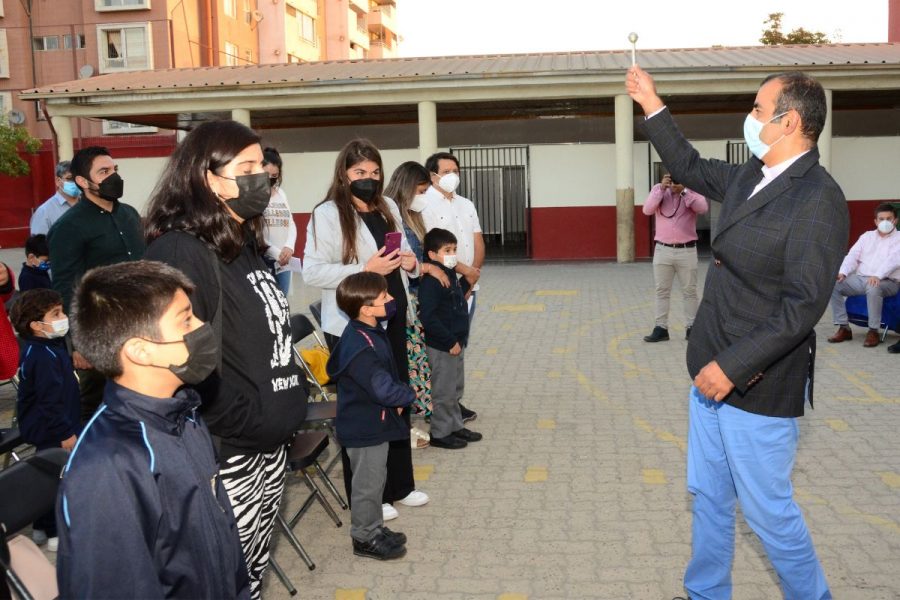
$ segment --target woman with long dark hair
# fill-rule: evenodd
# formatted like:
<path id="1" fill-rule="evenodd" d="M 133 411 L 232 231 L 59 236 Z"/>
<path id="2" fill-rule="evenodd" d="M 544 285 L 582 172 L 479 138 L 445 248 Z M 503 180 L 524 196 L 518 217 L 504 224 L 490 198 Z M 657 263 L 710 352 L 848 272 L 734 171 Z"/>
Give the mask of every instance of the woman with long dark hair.
<path id="1" fill-rule="evenodd" d="M 201 411 L 213 435 L 219 438 L 220 475 L 233 507 L 251 583 L 251 597 L 259 598 L 263 573 L 268 563 L 268 545 L 284 487 L 286 444 L 306 418 L 306 392 L 298 366 L 292 361 L 288 302 L 261 257 L 264 250 L 262 214 L 269 201 L 270 189 L 258 136 L 247 127 L 234 121 L 213 121 L 200 124 L 176 147 L 150 200 L 146 218 L 147 259 L 163 261 L 182 270 L 197 286 L 191 297 L 194 315 L 212 324 L 220 339 L 221 355 L 219 369 L 197 387 L 202 397 Z"/>
<path id="2" fill-rule="evenodd" d="M 304 260 L 303 278 L 306 284 L 322 289 L 322 327 L 329 345 L 333 347 L 349 320 L 337 307 L 335 293 L 338 284 L 348 275 L 362 271 L 372 271 L 382 275 L 388 280 L 388 293 L 396 299 L 396 312 L 387 322 L 387 332 L 400 380 L 408 384 L 406 337 L 408 276 L 419 277 L 419 264 L 407 243 L 396 203 L 383 195 L 383 167 L 380 153 L 370 141 L 357 139 L 346 144 L 337 157 L 332 183 L 324 200 L 315 207 L 308 226 Z M 387 478 L 383 496 L 383 510 L 386 521 L 399 515 L 392 505 L 395 501 L 413 507 L 428 502 L 428 495 L 415 489 L 410 442 L 408 437 L 404 440 L 389 442 Z M 387 241 L 391 232 L 400 232 L 400 250 L 386 251 Z M 350 497 L 350 465 L 344 452 L 344 481 Z M 408 427 L 410 418 L 408 407 L 403 414 Z"/>

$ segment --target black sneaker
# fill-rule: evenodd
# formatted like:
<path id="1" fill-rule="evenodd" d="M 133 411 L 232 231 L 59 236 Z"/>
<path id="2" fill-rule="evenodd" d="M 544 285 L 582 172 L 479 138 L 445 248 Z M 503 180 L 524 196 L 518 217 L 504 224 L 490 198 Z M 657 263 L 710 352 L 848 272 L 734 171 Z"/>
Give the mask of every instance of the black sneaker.
<path id="1" fill-rule="evenodd" d="M 651 334 L 643 338 L 644 341 L 653 343 L 663 341 L 669 341 L 669 334 L 667 329 L 659 326 L 655 326 Z"/>
<path id="2" fill-rule="evenodd" d="M 693 327 L 690 326 L 686 327 L 685 338 L 685 340 L 688 340 L 690 336 L 692 328 Z"/>
<path id="3" fill-rule="evenodd" d="M 442 438 L 432 436 L 430 442 L 430 446 L 433 447 L 448 449 L 460 449 L 467 446 L 467 441 L 452 434 Z"/>
<path id="4" fill-rule="evenodd" d="M 482 440 L 483 437 L 482 434 L 472 431 L 466 428 L 459 429 L 461 430 L 453 432 L 453 436 L 466 442 L 476 442 Z"/>
<path id="5" fill-rule="evenodd" d="M 367 542 L 362 542 L 354 539 L 352 542 L 354 555 L 381 560 L 390 560 L 402 557 L 406 554 L 406 549 L 404 545 L 397 545 L 383 533 L 379 531 L 373 539 Z"/>
<path id="6" fill-rule="evenodd" d="M 900 341 L 899 341 L 887 347 L 887 351 L 890 353 L 895 354 L 900 353 Z"/>
<path id="7" fill-rule="evenodd" d="M 463 422 L 469 422 L 475 420 L 477 417 L 477 412 L 466 408 L 461 403 L 459 404 Z"/>
<path id="8" fill-rule="evenodd" d="M 400 546 L 406 544 L 407 540 L 407 536 L 400 532 L 395 532 L 391 530 L 388 527 L 384 526 L 381 529 L 382 534 L 390 541 L 394 544 Z"/>

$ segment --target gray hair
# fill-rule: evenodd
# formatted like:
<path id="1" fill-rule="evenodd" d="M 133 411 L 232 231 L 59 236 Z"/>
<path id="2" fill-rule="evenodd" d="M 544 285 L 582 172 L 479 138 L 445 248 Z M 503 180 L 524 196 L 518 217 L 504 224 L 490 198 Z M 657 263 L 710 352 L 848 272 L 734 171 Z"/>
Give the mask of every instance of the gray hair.
<path id="1" fill-rule="evenodd" d="M 71 161 L 65 160 L 57 163 L 55 170 L 56 177 L 61 177 L 65 174 L 71 172 Z"/>

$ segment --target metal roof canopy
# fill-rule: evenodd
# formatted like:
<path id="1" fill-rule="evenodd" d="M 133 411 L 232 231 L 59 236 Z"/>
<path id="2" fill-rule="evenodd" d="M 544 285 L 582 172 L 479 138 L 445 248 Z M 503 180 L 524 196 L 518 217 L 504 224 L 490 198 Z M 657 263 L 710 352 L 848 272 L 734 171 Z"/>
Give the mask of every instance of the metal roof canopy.
<path id="1" fill-rule="evenodd" d="M 624 93 L 623 77 L 630 64 L 630 51 L 585 52 L 356 60 L 308 63 L 123 72 L 56 84 L 22 92 L 22 100 L 45 100 L 50 115 L 114 119 L 172 129 L 186 129 L 213 116 L 230 117 L 230 109 L 249 109 L 254 128 L 275 128 L 384 123 L 415 123 L 419 101 L 437 102 L 439 121 L 614 114 L 613 97 Z M 895 108 L 900 102 L 900 43 L 730 47 L 699 49 L 646 50 L 638 52 L 640 64 L 654 75 L 660 91 L 674 112 L 744 112 L 765 75 L 784 70 L 805 70 L 834 92 L 834 108 Z"/>

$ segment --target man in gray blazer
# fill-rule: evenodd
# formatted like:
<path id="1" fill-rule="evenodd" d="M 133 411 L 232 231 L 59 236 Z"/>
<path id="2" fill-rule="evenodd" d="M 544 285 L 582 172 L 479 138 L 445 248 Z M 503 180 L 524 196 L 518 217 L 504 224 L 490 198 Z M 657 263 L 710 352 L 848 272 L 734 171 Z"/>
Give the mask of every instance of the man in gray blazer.
<path id="1" fill-rule="evenodd" d="M 692 556 L 685 573 L 684 585 L 692 599 L 730 599 L 736 501 L 762 544 L 779 577 L 785 598 L 811 600 L 832 598 L 801 512 L 793 499 L 791 475 L 798 439 L 797 417 L 802 416 L 807 398 L 812 406 L 816 324 L 826 308 L 848 240 L 848 213 L 843 192 L 820 164 L 816 144 L 827 113 L 824 90 L 818 82 L 799 72 L 777 74 L 763 81 L 744 126 L 745 139 L 754 157 L 740 166 L 702 158 L 679 131 L 646 72 L 636 66 L 628 70 L 626 91 L 644 109 L 646 134 L 675 178 L 708 198 L 723 203 L 712 244 L 713 262 L 709 269 L 702 300 L 688 344 L 687 367 L 694 384 L 690 392 L 687 485 L 693 496 Z"/>

